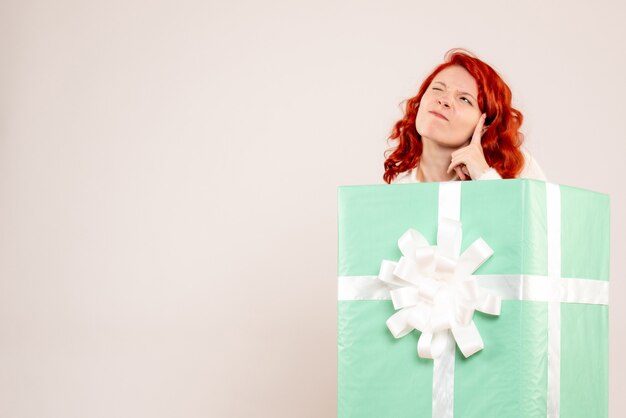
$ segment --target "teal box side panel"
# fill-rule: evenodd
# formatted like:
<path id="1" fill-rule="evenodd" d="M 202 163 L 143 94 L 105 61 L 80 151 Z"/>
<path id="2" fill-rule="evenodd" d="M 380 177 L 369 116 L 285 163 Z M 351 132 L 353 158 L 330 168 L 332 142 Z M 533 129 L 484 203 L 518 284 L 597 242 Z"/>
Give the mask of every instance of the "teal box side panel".
<path id="1" fill-rule="evenodd" d="M 566 186 L 560 186 L 561 194 L 562 218 L 561 234 L 562 246 L 561 250 L 562 264 L 562 269 L 561 273 L 563 277 L 609 280 L 610 246 L 610 208 L 608 195 Z"/>
<path id="2" fill-rule="evenodd" d="M 529 242 L 524 240 L 524 226 L 527 222 L 524 204 L 526 181 L 520 180 L 495 180 L 479 182 L 467 182 L 462 184 L 461 199 L 461 219 L 463 230 L 462 249 L 466 248 L 479 238 L 483 238 L 494 251 L 493 257 L 489 258 L 474 274 L 534 274 L 534 270 L 524 271 L 523 258 L 524 253 L 531 253 L 537 248 L 524 248 L 524 244 L 529 245 Z"/>
<path id="3" fill-rule="evenodd" d="M 532 180 L 525 180 L 524 203 L 524 223 L 523 228 L 524 234 L 522 247 L 523 251 L 522 257 L 523 271 L 527 274 L 548 275 L 548 229 L 546 187 L 546 183 Z"/>
<path id="4" fill-rule="evenodd" d="M 485 349 L 466 359 L 457 349 L 455 365 L 455 417 L 470 418 L 533 418 L 546 416 L 547 392 L 547 304 L 538 302 L 518 301 L 503 301 L 501 317 L 497 317 L 476 313 L 474 319 L 485 344 Z"/>
<path id="5" fill-rule="evenodd" d="M 608 418 L 608 306 L 580 304 L 561 304 L 561 418 Z"/>
<path id="6" fill-rule="evenodd" d="M 390 301 L 339 301 L 338 306 L 339 317 L 338 330 L 338 347 L 339 351 L 338 376 L 338 418 L 413 418 L 417 416 L 431 417 L 432 361 L 419 358 L 416 349 L 419 332 L 414 332 L 400 339 L 395 339 L 387 328 L 385 322 L 394 312 Z"/>
<path id="7" fill-rule="evenodd" d="M 437 229 L 438 197 L 438 183 L 384 185 L 368 186 L 347 186 L 339 188 L 339 213 L 338 276 L 377 275 L 382 259 L 397 260 L 401 254 L 397 245 L 398 238 L 409 228 L 414 228 L 420 231 L 431 244 L 435 244 Z"/>

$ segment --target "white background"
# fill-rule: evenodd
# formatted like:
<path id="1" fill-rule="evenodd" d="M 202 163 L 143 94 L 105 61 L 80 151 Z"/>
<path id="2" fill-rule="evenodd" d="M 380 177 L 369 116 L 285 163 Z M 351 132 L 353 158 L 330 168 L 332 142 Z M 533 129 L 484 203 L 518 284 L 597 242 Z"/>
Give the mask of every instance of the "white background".
<path id="1" fill-rule="evenodd" d="M 382 183 L 385 143 L 394 122 L 401 117 L 400 101 L 414 95 L 423 79 L 452 47 L 467 47 L 499 71 L 512 88 L 516 107 L 525 115 L 526 145 L 552 181 L 611 194 L 612 209 L 612 277 L 610 317 L 610 413 L 615 418 L 626 415 L 626 400 L 619 390 L 626 382 L 624 323 L 626 290 L 624 169 L 626 90 L 625 9 L 619 1 L 568 2 L 439 1 L 435 2 L 235 1 L 158 1 L 2 0 L 0 12 L 0 417 L 87 417 L 333 417 L 336 406 L 336 194 L 338 185 Z"/>

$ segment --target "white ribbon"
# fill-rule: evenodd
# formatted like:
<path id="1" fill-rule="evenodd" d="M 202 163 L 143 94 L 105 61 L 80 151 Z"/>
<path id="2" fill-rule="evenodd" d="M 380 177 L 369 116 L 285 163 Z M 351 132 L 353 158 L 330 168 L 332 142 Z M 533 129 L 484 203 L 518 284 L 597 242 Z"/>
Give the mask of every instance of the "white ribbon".
<path id="1" fill-rule="evenodd" d="M 601 280 L 572 278 L 552 278 L 546 275 L 473 275 L 480 287 L 498 295 L 504 300 L 568 303 L 603 305 L 609 305 L 609 282 Z M 338 300 L 344 301 L 367 300 L 391 300 L 389 287 L 380 281 L 377 276 L 338 276 Z"/>
<path id="2" fill-rule="evenodd" d="M 475 277 L 470 275 L 493 254 L 493 250 L 480 237 L 460 255 L 462 235 L 461 222 L 442 217 L 439 222 L 437 246 L 430 246 L 427 240 L 416 230 L 408 229 L 397 242 L 403 255 L 397 263 L 386 260 L 382 262 L 378 278 L 389 286 L 391 299 L 397 312 L 387 320 L 387 326 L 395 338 L 401 338 L 415 329 L 421 331 L 417 346 L 418 356 L 425 358 L 438 358 L 446 347 L 448 331 L 452 333 L 454 340 L 466 358 L 484 348 L 484 343 L 472 318 L 475 310 L 494 315 L 499 315 L 501 303 L 499 296 L 480 288 Z"/>

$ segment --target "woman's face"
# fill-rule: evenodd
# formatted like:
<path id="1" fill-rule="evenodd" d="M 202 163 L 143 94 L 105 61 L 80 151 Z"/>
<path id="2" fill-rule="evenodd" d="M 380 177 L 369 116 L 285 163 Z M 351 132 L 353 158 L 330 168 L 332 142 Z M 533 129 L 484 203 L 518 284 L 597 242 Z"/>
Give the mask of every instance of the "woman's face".
<path id="1" fill-rule="evenodd" d="M 482 113 L 478 106 L 477 98 L 478 92 L 475 79 L 462 67 L 457 65 L 446 68 L 437 74 L 422 97 L 416 118 L 415 126 L 423 141 L 432 141 L 442 146 L 456 149 L 468 143 Z"/>

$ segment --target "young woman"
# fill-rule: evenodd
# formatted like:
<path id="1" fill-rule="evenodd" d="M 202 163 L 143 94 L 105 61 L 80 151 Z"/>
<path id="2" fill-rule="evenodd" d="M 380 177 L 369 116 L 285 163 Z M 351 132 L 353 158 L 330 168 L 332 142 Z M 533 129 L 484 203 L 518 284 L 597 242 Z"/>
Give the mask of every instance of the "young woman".
<path id="1" fill-rule="evenodd" d="M 395 124 L 389 139 L 397 140 L 397 145 L 386 153 L 384 180 L 388 183 L 437 182 L 459 180 L 475 180 L 513 178 L 531 178 L 546 180 L 545 175 L 535 160 L 522 148 L 523 136 L 519 131 L 524 116 L 511 106 L 511 91 L 499 75 L 487 64 L 463 50 L 456 49 L 448 52 L 444 63 L 438 66 L 423 82 L 416 96 L 407 101 L 404 117 Z"/>

